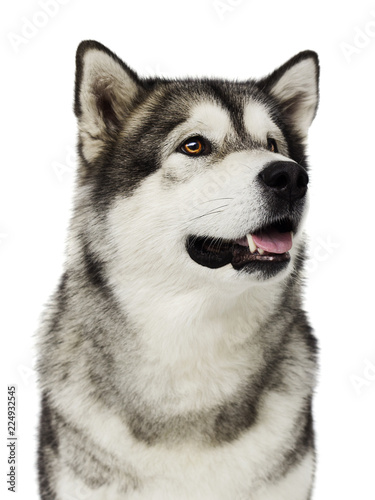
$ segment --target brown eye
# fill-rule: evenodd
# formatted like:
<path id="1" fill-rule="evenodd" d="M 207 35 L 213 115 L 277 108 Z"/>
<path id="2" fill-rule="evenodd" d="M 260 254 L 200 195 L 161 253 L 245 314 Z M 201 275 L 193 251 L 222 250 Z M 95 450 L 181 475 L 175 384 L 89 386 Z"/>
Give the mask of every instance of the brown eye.
<path id="1" fill-rule="evenodd" d="M 267 148 L 269 151 L 277 153 L 278 151 L 277 144 L 274 138 L 268 138 L 267 143 Z"/>
<path id="2" fill-rule="evenodd" d="M 199 156 L 205 154 L 210 154 L 211 150 L 210 144 L 202 137 L 197 136 L 188 139 L 182 143 L 178 150 L 183 153 L 190 156 Z"/>

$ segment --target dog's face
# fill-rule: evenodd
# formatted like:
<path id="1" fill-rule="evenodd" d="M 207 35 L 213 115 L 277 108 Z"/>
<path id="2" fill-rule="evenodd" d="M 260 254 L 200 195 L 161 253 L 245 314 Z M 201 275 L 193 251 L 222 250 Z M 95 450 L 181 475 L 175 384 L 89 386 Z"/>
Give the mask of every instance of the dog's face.
<path id="1" fill-rule="evenodd" d="M 76 111 L 80 126 L 81 184 L 90 187 L 95 204 L 101 213 L 106 213 L 106 255 L 102 256 L 114 276 L 140 283 L 145 282 L 145 274 L 153 275 L 156 281 L 190 283 L 209 282 L 218 286 L 232 284 L 236 286 L 279 279 L 291 273 L 297 260 L 301 241 L 301 227 L 307 204 L 308 175 L 304 148 L 308 129 L 315 115 L 318 99 L 318 66 L 316 53 L 303 51 L 264 80 L 237 83 L 218 80 L 142 80 L 113 54 L 96 42 L 82 42 L 77 54 Z"/>

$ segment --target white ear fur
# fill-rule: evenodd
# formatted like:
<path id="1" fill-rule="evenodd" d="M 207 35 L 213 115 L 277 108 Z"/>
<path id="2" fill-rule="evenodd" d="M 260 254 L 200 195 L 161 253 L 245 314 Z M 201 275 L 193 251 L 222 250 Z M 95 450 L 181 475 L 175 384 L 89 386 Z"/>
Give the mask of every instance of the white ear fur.
<path id="1" fill-rule="evenodd" d="M 78 120 L 82 151 L 86 160 L 90 162 L 99 154 L 106 142 L 112 138 L 118 133 L 121 123 L 132 104 L 141 87 L 136 74 L 131 70 L 114 54 L 97 42 L 81 42 L 77 52 L 76 93 L 75 98 L 75 110 Z"/>
<path id="2" fill-rule="evenodd" d="M 319 71 L 318 59 L 315 53 L 310 51 L 306 51 L 297 55 L 277 70 L 266 80 L 268 84 L 268 89 L 271 95 L 274 96 L 281 105 L 284 115 L 295 131 L 298 132 L 302 139 L 306 139 L 308 130 L 315 116 L 318 103 L 319 95 L 318 85 Z"/>

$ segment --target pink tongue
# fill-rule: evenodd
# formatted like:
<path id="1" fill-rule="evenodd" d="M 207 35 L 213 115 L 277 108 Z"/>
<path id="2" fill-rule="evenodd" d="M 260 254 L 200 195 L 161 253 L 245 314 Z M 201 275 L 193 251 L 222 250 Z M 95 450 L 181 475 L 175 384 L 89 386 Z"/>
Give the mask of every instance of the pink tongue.
<path id="1" fill-rule="evenodd" d="M 280 254 L 284 253 L 288 251 L 292 248 L 292 237 L 290 232 L 281 233 L 274 229 L 270 229 L 265 232 L 256 235 L 252 235 L 255 245 L 259 248 L 271 253 Z"/>

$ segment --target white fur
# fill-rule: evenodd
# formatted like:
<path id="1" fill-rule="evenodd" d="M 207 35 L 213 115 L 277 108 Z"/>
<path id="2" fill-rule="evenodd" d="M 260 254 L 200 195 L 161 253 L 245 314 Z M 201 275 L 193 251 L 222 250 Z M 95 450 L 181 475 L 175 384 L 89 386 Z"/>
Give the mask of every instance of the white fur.
<path id="1" fill-rule="evenodd" d="M 249 133 L 253 139 L 261 143 L 266 144 L 267 142 L 267 138 L 275 138 L 282 147 L 286 148 L 285 141 L 280 130 L 270 117 L 268 110 L 264 104 L 258 101 L 251 99 L 246 104 L 244 108 L 244 123 Z"/>
<path id="2" fill-rule="evenodd" d="M 80 89 L 80 98 L 82 114 L 79 120 L 79 128 L 83 145 L 83 154 L 88 161 L 92 161 L 100 152 L 105 144 L 105 140 L 109 137 L 102 117 L 97 108 L 95 87 L 99 84 L 102 87 L 113 88 L 114 93 L 117 97 L 117 102 L 112 103 L 120 109 L 116 109 L 120 119 L 121 111 L 119 104 L 121 101 L 124 106 L 133 99 L 137 92 L 137 86 L 122 67 L 111 56 L 100 50 L 96 49 L 89 49 L 84 55 L 84 61 L 82 81 Z"/>
<path id="3" fill-rule="evenodd" d="M 199 135 L 204 137 L 216 145 L 220 145 L 226 137 L 230 137 L 234 132 L 228 111 L 223 108 L 213 101 L 207 100 L 203 100 L 198 103 L 192 104 L 189 118 L 173 130 L 166 139 L 163 150 L 164 154 L 163 163 L 168 162 L 169 157 L 176 149 L 184 139 Z"/>
<path id="4" fill-rule="evenodd" d="M 310 491 L 312 479 L 311 472 L 314 467 L 314 456 L 309 452 L 297 467 L 290 471 L 282 480 L 275 484 L 266 486 L 254 496 L 254 500 L 282 500 L 305 499 Z M 245 500 L 246 496 L 242 499 Z"/>
<path id="5" fill-rule="evenodd" d="M 284 73 L 282 77 L 278 80 L 270 92 L 282 102 L 284 102 L 294 98 L 300 94 L 299 98 L 300 102 L 292 118 L 296 130 L 300 132 L 301 136 L 305 139 L 309 127 L 314 117 L 317 105 L 318 87 L 317 89 L 316 73 L 317 69 L 313 58 L 307 58 L 294 65 Z"/>
<path id="6" fill-rule="evenodd" d="M 193 443 L 172 446 L 159 444 L 151 447 L 134 439 L 124 423 L 116 416 L 90 396 L 88 390 L 86 397 L 82 398 L 81 384 L 88 380 L 82 380 L 57 394 L 54 399 L 61 414 L 84 424 L 86 435 L 100 448 L 108 449 L 115 458 L 120 469 L 135 471 L 139 479 L 140 484 L 137 491 L 121 496 L 121 482 L 93 491 L 87 498 L 94 500 L 140 499 L 171 500 L 218 500 L 247 499 L 249 490 L 260 491 L 251 496 L 251 500 L 304 500 L 310 485 L 313 462 L 310 455 L 278 485 L 264 485 L 263 477 L 271 473 L 280 452 L 285 449 L 292 436 L 295 423 L 293 417 L 304 404 L 304 393 L 298 390 L 287 393 L 268 393 L 264 400 L 257 423 L 239 439 L 229 444 L 209 448 Z M 85 487 L 66 473 L 62 471 L 59 482 L 59 500 L 70 500 L 67 493 Z M 306 378 L 307 374 L 301 373 L 295 375 Z M 79 399 L 80 405 L 74 404 Z"/>
<path id="7" fill-rule="evenodd" d="M 187 121 L 182 124 L 174 130 L 177 134 L 188 135 L 196 130 L 199 133 L 212 135 L 218 142 L 223 141 L 226 136 L 233 133 L 233 129 L 228 111 L 221 107 L 216 102 L 202 101 L 192 107 L 190 115 Z"/>
<path id="8" fill-rule="evenodd" d="M 101 243 L 101 257 L 106 263 L 106 274 L 129 323 L 127 328 L 137 330 L 137 363 L 132 372 L 131 383 L 134 397 L 142 403 L 156 406 L 161 413 L 171 416 L 213 407 L 241 388 L 243 382 L 263 364 L 261 348 L 252 339 L 263 318 L 275 311 L 285 278 L 292 271 L 300 234 L 296 235 L 291 262 L 285 272 L 265 282 L 234 270 L 231 265 L 218 269 L 204 268 L 191 260 L 184 247 L 187 234 L 204 234 L 227 238 L 240 238 L 256 226 L 262 218 L 261 198 L 253 181 L 268 159 L 285 159 L 283 155 L 262 151 L 232 153 L 219 163 L 211 164 L 208 156 L 192 159 L 175 152 L 175 145 L 189 134 L 203 134 L 219 144 L 233 132 L 227 112 L 212 103 L 206 102 L 193 110 L 190 119 L 165 140 L 163 167 L 144 180 L 131 197 L 116 199 L 104 224 L 105 236 Z M 90 500 L 305 500 L 313 469 L 310 456 L 277 486 L 264 484 L 264 479 L 275 467 L 282 451 L 287 449 L 295 426 L 295 416 L 305 404 L 305 397 L 309 394 L 310 372 L 297 365 L 285 392 L 269 392 L 262 397 L 257 422 L 233 442 L 214 447 L 188 441 L 183 444 L 157 444 L 150 446 L 134 438 L 126 424 L 93 397 L 94 390 L 85 367 L 85 360 L 81 360 L 82 366 L 76 367 L 82 377 L 56 390 L 53 400 L 60 414 L 84 429 L 87 436 L 94 444 L 112 454 L 120 469 L 133 472 L 140 482 L 138 490 L 123 492 L 120 477 L 117 483 L 91 491 L 75 480 L 66 470 L 60 472 L 57 500 L 72 500 L 75 492 L 83 488 Z M 263 121 L 262 138 L 273 126 L 267 117 L 262 118 L 260 108 L 250 103 L 246 124 L 252 133 L 256 121 Z M 166 181 L 170 176 L 176 181 L 170 187 Z"/>
<path id="9" fill-rule="evenodd" d="M 188 234 L 206 235 L 231 239 L 240 238 L 258 226 L 263 217 L 262 200 L 254 180 L 267 161 L 286 158 L 281 155 L 268 152 L 240 152 L 229 154 L 221 162 L 210 165 L 205 157 L 193 159 L 179 153 L 172 147 L 169 156 L 165 158 L 162 168 L 147 178 L 130 198 L 119 196 L 113 205 L 105 224 L 106 235 L 101 256 L 107 263 L 107 277 L 133 329 L 138 332 L 139 351 L 145 353 L 132 377 L 139 398 L 151 404 L 163 400 L 163 411 L 173 414 L 210 407 L 236 391 L 248 376 L 258 371 L 263 361 L 257 346 L 251 343 L 252 336 L 265 316 L 272 313 L 282 290 L 283 281 L 293 268 L 301 233 L 295 236 L 289 265 L 286 270 L 266 282 L 258 281 L 258 277 L 239 273 L 229 264 L 219 269 L 203 267 L 191 260 L 184 247 Z M 214 120 L 206 122 L 205 133 L 213 138 L 216 123 L 216 138 L 222 141 L 232 131 L 225 112 L 217 106 Z M 200 120 L 206 111 L 212 113 L 213 105 L 205 105 L 192 111 L 193 119 L 176 135 L 179 139 L 189 132 L 202 130 Z M 166 173 L 178 181 L 170 187 L 165 186 Z M 176 142 L 168 137 L 166 149 Z"/>
<path id="10" fill-rule="evenodd" d="M 118 492 L 118 485 L 114 484 L 98 488 L 93 490 L 84 484 L 81 480 L 74 476 L 68 467 L 64 467 L 59 472 L 56 483 L 57 500 L 124 500 L 124 495 Z"/>

